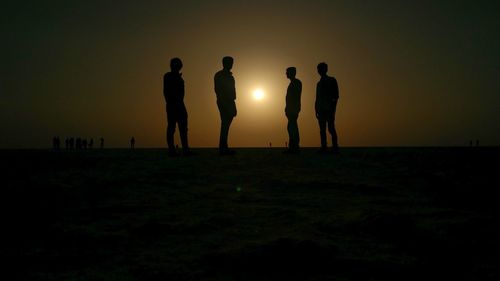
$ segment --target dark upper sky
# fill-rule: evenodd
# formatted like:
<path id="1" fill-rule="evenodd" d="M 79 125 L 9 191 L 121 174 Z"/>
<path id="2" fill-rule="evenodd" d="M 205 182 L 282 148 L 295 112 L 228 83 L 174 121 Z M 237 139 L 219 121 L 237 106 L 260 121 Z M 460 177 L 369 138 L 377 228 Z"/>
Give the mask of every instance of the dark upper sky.
<path id="1" fill-rule="evenodd" d="M 500 6 L 493 1 L 326 1 L 185 1 L 25 1 L 2 4 L 0 57 L 1 61 L 0 108 L 1 148 L 26 147 L 47 147 L 53 135 L 67 136 L 104 137 L 109 146 L 126 146 L 130 136 L 135 136 L 138 146 L 160 147 L 165 145 L 165 116 L 161 77 L 169 68 L 170 57 L 180 57 L 184 63 L 183 76 L 186 83 L 186 104 L 189 115 L 190 143 L 194 146 L 217 146 L 219 121 L 213 88 L 213 74 L 221 68 L 221 58 L 228 54 L 236 58 L 233 71 L 236 81 L 238 114 L 230 131 L 230 146 L 266 146 L 271 141 L 274 146 L 282 146 L 287 138 L 284 99 L 288 81 L 285 76 L 286 66 L 297 66 L 297 77 L 303 81 L 302 110 L 299 119 L 302 146 L 319 146 L 319 135 L 314 113 L 314 101 L 317 63 L 324 61 L 330 65 L 329 74 L 338 78 L 340 89 L 337 122 L 341 146 L 401 145 L 462 145 L 479 138 L 483 144 L 500 145 L 500 123 L 495 116 L 500 112 L 499 54 Z M 255 88 L 262 88 L 267 96 L 261 101 L 253 100 L 251 94 Z"/>

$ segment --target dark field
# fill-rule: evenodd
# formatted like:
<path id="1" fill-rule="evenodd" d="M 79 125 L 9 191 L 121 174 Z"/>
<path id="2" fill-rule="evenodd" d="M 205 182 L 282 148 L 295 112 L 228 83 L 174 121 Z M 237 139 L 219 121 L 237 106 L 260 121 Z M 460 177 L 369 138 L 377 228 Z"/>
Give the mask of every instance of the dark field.
<path id="1" fill-rule="evenodd" d="M 496 189 L 500 188 L 499 169 L 500 150 L 496 148 L 346 148 L 340 156 L 316 154 L 314 149 L 304 149 L 300 155 L 283 155 L 279 149 L 240 149 L 235 156 L 219 157 L 214 149 L 198 149 L 196 157 L 167 159 L 166 150 L 105 150 L 58 152 L 38 150 L 0 150 L 3 184 L 2 191 L 2 255 L 7 271 L 2 274 L 9 280 L 315 280 L 499 280 L 499 207 Z"/>

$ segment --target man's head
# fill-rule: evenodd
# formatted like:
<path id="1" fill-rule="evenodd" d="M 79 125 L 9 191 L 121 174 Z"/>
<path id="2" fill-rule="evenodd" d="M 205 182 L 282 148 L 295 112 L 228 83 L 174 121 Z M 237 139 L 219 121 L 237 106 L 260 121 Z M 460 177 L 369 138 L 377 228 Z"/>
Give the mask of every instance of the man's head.
<path id="1" fill-rule="evenodd" d="M 326 63 L 322 62 L 318 64 L 317 67 L 318 74 L 323 77 L 324 75 L 325 77 L 328 71 L 328 65 Z"/>
<path id="2" fill-rule="evenodd" d="M 225 56 L 222 60 L 223 68 L 229 70 L 231 70 L 233 66 L 233 62 L 234 62 L 233 58 L 229 56 Z"/>
<path id="3" fill-rule="evenodd" d="M 287 78 L 291 79 L 295 78 L 296 74 L 296 68 L 294 67 L 288 67 L 286 70 L 286 74 Z"/>
<path id="4" fill-rule="evenodd" d="M 178 72 L 182 69 L 183 65 L 181 60 L 180 59 L 176 57 L 177 58 L 172 58 L 170 62 L 170 67 L 172 72 Z"/>

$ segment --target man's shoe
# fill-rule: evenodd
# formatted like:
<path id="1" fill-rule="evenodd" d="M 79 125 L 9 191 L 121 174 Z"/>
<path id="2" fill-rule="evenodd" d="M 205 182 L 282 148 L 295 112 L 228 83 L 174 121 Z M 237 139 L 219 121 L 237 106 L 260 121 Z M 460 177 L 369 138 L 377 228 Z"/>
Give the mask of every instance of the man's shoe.
<path id="1" fill-rule="evenodd" d="M 335 155 L 340 155 L 340 151 L 338 147 L 333 147 L 332 150 L 332 154 Z"/>
<path id="2" fill-rule="evenodd" d="M 179 157 L 179 154 L 175 151 L 169 151 L 168 154 L 169 157 Z"/>
<path id="3" fill-rule="evenodd" d="M 328 152 L 327 148 L 321 147 L 323 148 L 321 148 L 316 152 L 319 154 L 327 154 Z"/>
<path id="4" fill-rule="evenodd" d="M 300 151 L 298 148 L 296 149 L 288 149 L 282 152 L 285 154 L 298 154 Z"/>
<path id="5" fill-rule="evenodd" d="M 228 149 L 221 149 L 220 151 L 219 149 L 219 154 L 223 156 L 228 155 L 232 155 L 236 154 L 236 151 Z"/>
<path id="6" fill-rule="evenodd" d="M 183 152 L 183 156 L 188 156 L 186 157 L 190 156 L 194 156 L 198 154 L 194 152 L 193 152 L 190 150 L 186 150 L 184 151 Z"/>

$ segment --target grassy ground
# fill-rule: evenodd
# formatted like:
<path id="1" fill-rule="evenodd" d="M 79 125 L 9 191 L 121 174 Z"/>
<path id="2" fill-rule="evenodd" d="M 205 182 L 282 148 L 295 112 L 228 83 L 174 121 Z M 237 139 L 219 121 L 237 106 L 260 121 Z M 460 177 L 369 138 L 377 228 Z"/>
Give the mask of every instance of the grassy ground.
<path id="1" fill-rule="evenodd" d="M 165 150 L 105 150 L 57 152 L 40 150 L 0 151 L 4 184 L 2 188 L 3 223 L 3 258 L 8 260 L 7 267 L 19 280 L 340 280 L 420 280 L 424 279 L 469 280 L 499 280 L 499 267 L 497 259 L 499 250 L 498 205 L 495 190 L 499 185 L 498 168 L 499 148 L 347 148 L 338 156 L 316 154 L 314 149 L 304 149 L 300 155 L 283 155 L 279 149 L 240 149 L 235 156 L 219 157 L 214 149 L 198 149 L 193 157 L 167 158 Z"/>

